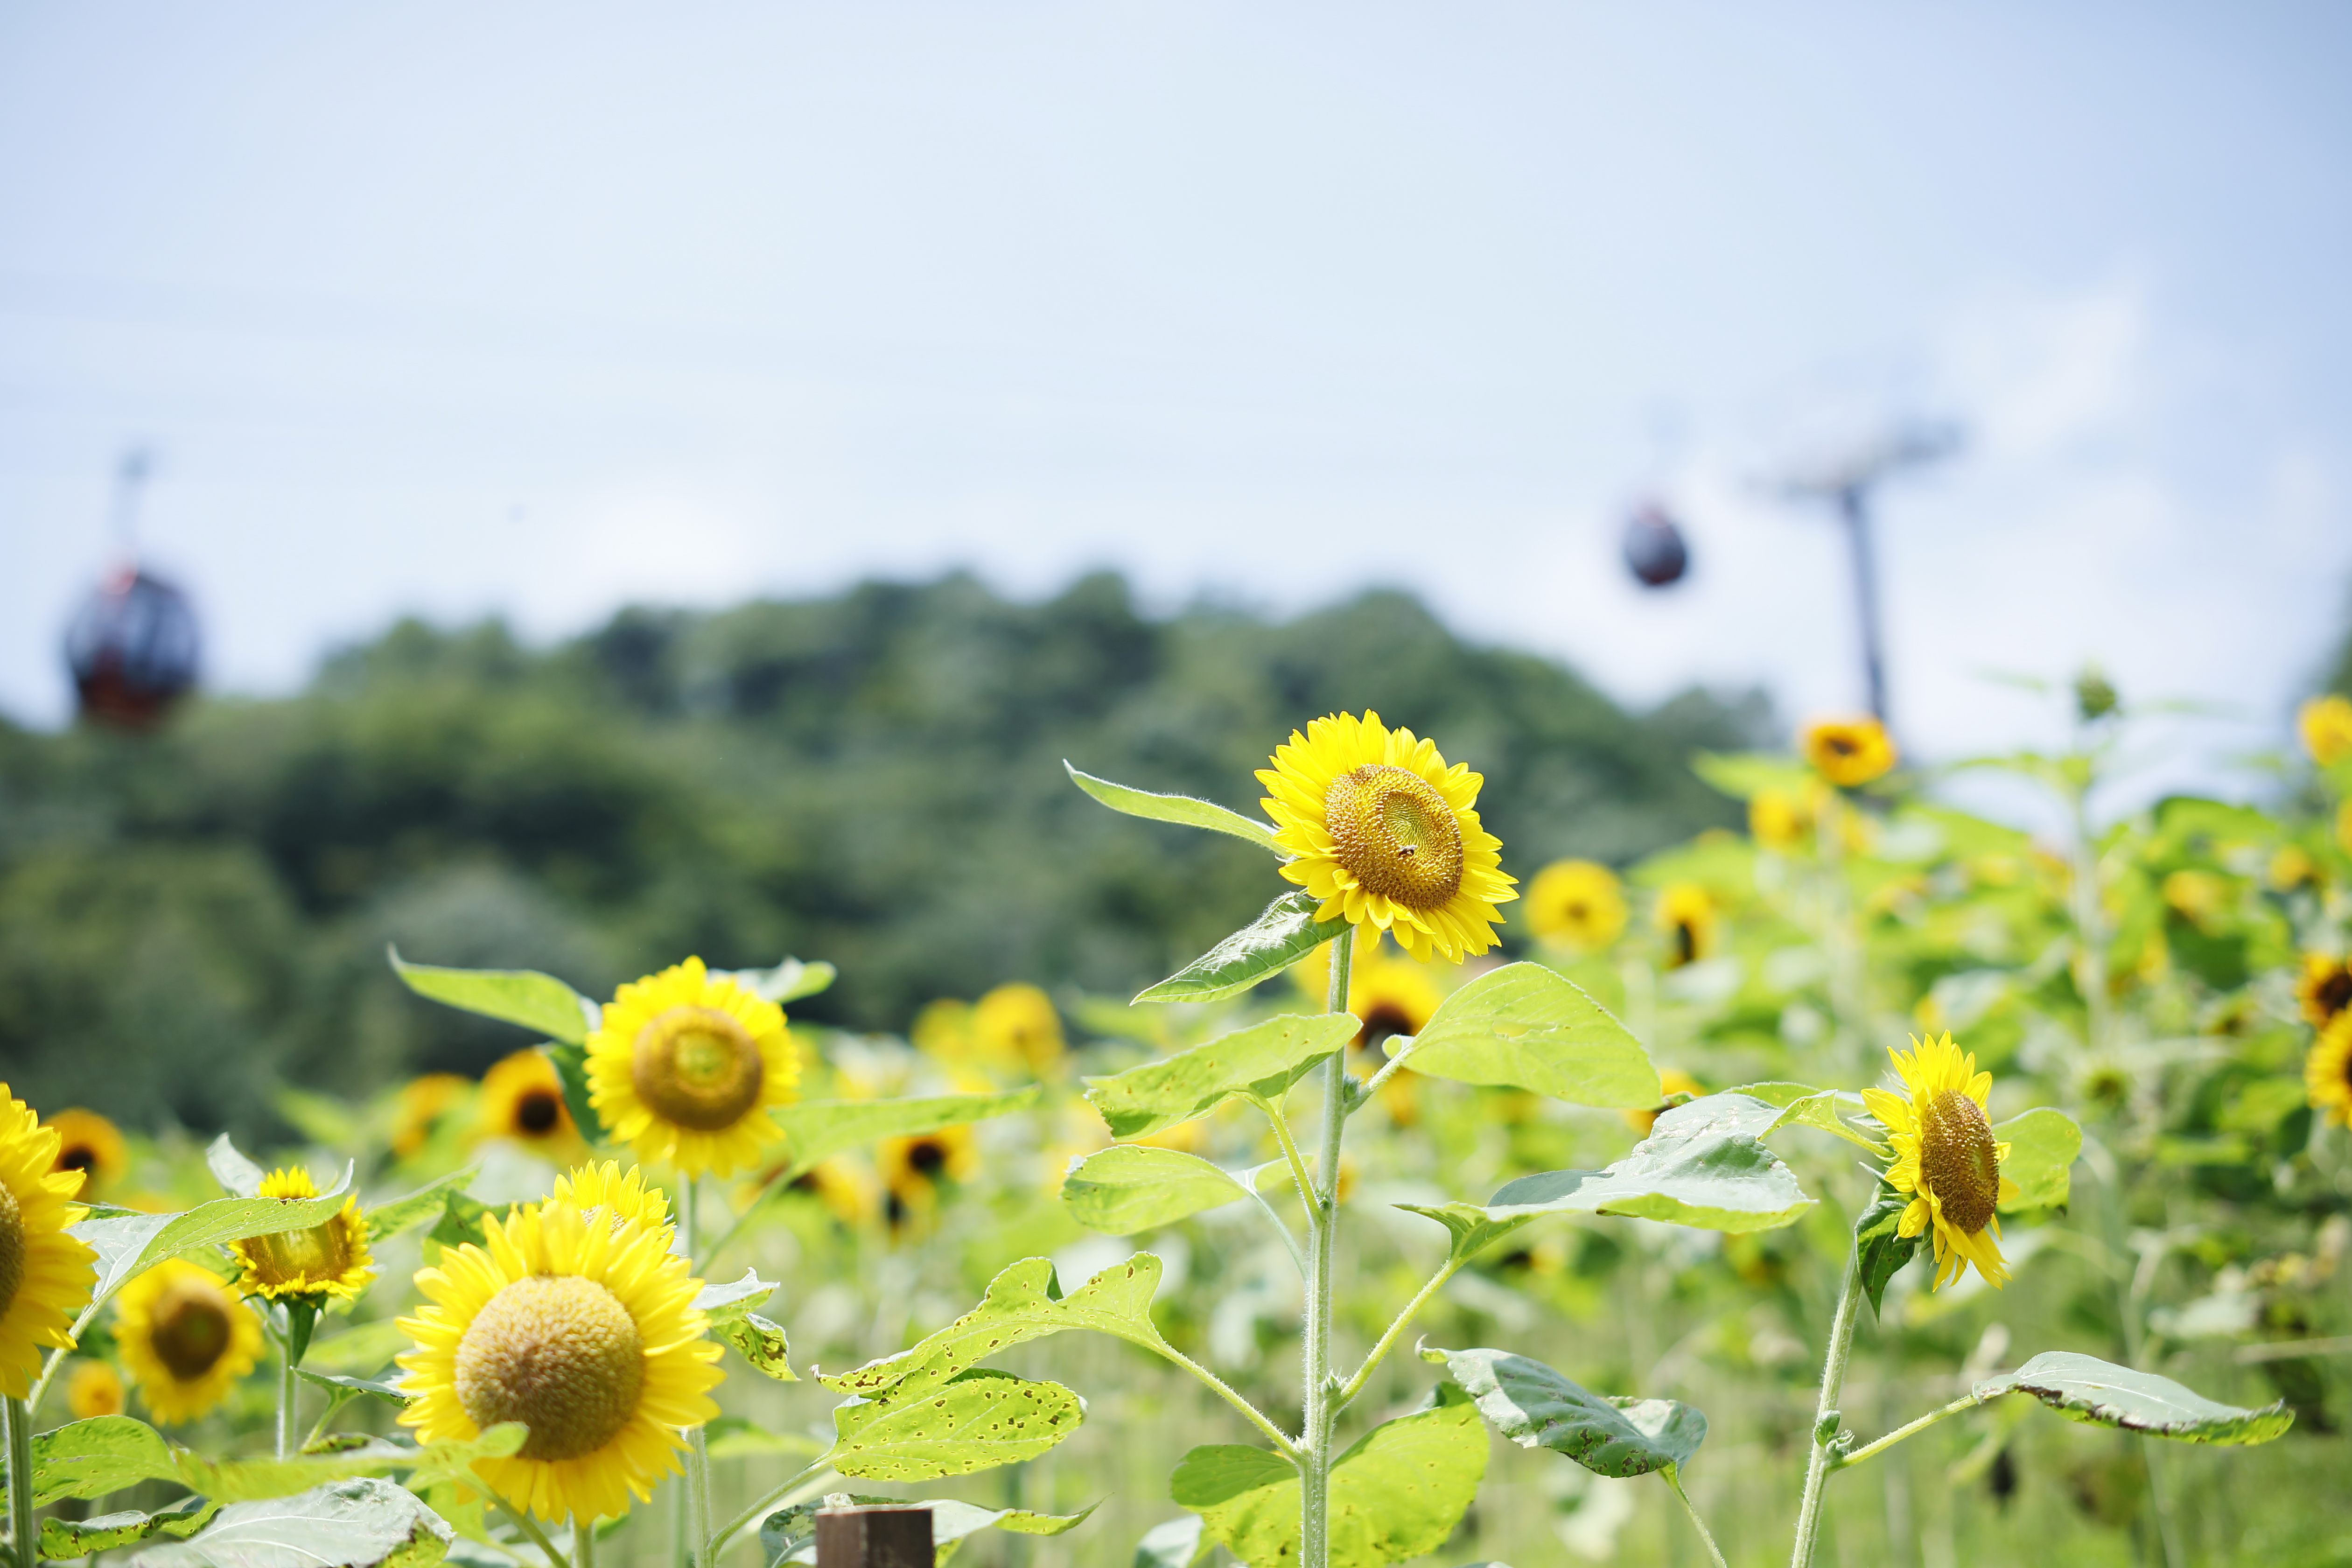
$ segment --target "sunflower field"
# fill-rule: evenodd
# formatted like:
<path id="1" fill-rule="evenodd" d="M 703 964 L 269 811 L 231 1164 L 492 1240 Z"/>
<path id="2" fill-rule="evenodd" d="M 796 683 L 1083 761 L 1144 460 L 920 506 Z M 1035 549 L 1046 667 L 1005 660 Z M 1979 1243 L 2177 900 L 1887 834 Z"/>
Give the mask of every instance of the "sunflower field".
<path id="1" fill-rule="evenodd" d="M 763 1567 L 812 1561 L 821 1508 L 927 1501 L 939 1559 L 1031 1568 L 1550 1563 L 2321 1563 L 2352 1559 L 2342 1488 L 2352 1280 L 2352 701 L 2308 704 L 2271 810 L 2179 796 L 2107 823 L 2093 814 L 2136 715 L 2089 677 L 2062 690 L 2072 745 L 1917 771 L 1873 720 L 1811 723 L 1788 752 L 1702 752 L 1697 778 L 1746 818 L 1614 868 L 1580 858 L 1526 864 L 1480 817 L 1481 759 L 1363 711 L 1307 715 L 1212 802 L 1066 764 L 1066 784 L 1187 896 L 1179 847 L 1204 832 L 1252 847 L 1261 912 L 1133 999 L 1003 982 L 926 1002 L 901 1037 L 797 1017 L 837 976 L 823 954 L 725 971 L 688 952 L 606 994 L 541 969 L 449 966 L 428 944 L 385 957 L 409 992 L 503 1029 L 511 1053 L 479 1077 L 431 1072 L 362 1102 L 293 1084 L 275 1092 L 286 1148 L 128 1134 L 94 1112 L 0 1097 L 0 1375 L 14 1567 L 107 1555 L 159 1568 Z M 1931 786 L 1977 770 L 2042 790 L 2062 831 L 2041 837 L 1954 807 Z"/>

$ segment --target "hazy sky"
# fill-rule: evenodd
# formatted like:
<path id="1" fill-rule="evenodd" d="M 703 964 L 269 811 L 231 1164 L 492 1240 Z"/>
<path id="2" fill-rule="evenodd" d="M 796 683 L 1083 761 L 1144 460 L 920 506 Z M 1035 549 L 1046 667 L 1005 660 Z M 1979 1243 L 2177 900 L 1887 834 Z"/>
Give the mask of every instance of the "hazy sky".
<path id="1" fill-rule="evenodd" d="M 1898 721 L 1916 749 L 1942 756 L 2026 737 L 2035 711 L 1980 670 L 2063 672 L 2096 655 L 2127 694 L 2207 698 L 2244 715 L 2200 731 L 2199 757 L 2267 743 L 2344 620 L 2352 549 L 2352 11 L 2326 6 L 1236 5 L 166 5 L 79 1 L 0 8 L 0 708 L 45 724 L 66 711 L 55 644 L 76 595 L 106 560 L 109 471 L 133 438 L 161 450 L 142 530 L 147 556 L 201 596 L 216 686 L 286 689 L 330 647 L 413 610 L 447 620 L 499 610 L 538 637 L 582 629 L 631 600 L 710 605 L 964 564 L 1024 595 L 1115 564 L 1162 606 L 1203 591 L 1286 610 L 1380 582 L 1417 589 L 1470 635 L 1557 652 L 1635 701 L 1696 680 L 1767 683 L 1793 715 L 1858 699 L 1841 546 L 1822 516 L 1774 500 L 1760 481 L 1897 414 L 1957 416 L 1974 432 L 1966 456 L 1887 490 L 1882 527 Z M 1643 595 L 1615 557 L 1623 506 L 1654 487 L 1686 517 L 1697 565 L 1681 589 Z"/>

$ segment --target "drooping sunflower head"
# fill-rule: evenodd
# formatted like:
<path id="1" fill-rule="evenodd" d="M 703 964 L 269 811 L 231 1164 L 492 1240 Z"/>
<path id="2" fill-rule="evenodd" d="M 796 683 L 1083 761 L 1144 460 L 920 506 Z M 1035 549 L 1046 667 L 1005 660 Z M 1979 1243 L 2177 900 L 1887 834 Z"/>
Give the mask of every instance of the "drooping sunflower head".
<path id="1" fill-rule="evenodd" d="M 582 1137 L 564 1102 L 561 1079 L 553 1063 L 535 1047 L 514 1052 L 493 1066 L 481 1080 L 478 1125 L 483 1137 L 508 1139 L 549 1160 L 560 1162 L 582 1150 Z"/>
<path id="2" fill-rule="evenodd" d="M 2305 749 L 2318 766 L 2330 767 L 2346 756 L 2352 755 L 2352 701 L 2336 693 L 2307 700 L 2299 710 L 2298 725 Z"/>
<path id="3" fill-rule="evenodd" d="M 971 1012 L 971 1033 L 975 1047 L 984 1060 L 1002 1068 L 1042 1075 L 1059 1062 L 1066 1049 L 1060 1021 L 1050 997 L 1037 986 L 1023 984 L 1009 984 L 996 987 L 980 999 Z"/>
<path id="4" fill-rule="evenodd" d="M 2304 1019 L 2317 1029 L 2325 1029 L 2352 1004 L 2352 963 L 2341 957 L 2314 952 L 2305 954 L 2303 970 L 2296 985 L 2296 995 Z"/>
<path id="5" fill-rule="evenodd" d="M 2315 1041 L 2305 1064 L 2308 1104 L 2339 1125 L 2352 1126 L 2352 1008 L 2338 1013 Z"/>
<path id="6" fill-rule="evenodd" d="M 425 1146 L 442 1118 L 461 1106 L 474 1086 L 467 1079 L 453 1073 L 430 1073 L 415 1078 L 403 1086 L 397 1095 L 389 1145 L 395 1155 L 405 1159 Z"/>
<path id="7" fill-rule="evenodd" d="M 315 1305 L 331 1297 L 354 1300 L 374 1274 L 366 1224 L 354 1196 L 347 1196 L 341 1210 L 319 1226 L 231 1242 L 230 1249 L 241 1266 L 236 1288 L 243 1293 L 275 1300 L 311 1298 Z M 308 1200 L 320 1194 L 306 1166 L 276 1170 L 261 1183 L 257 1197 Z"/>
<path id="8" fill-rule="evenodd" d="M 710 1171 L 724 1175 L 751 1167 L 781 1132 L 767 1109 L 793 1099 L 799 1068 L 781 1008 L 730 979 L 710 975 L 698 957 L 679 964 L 621 987 L 587 1043 L 590 1102 L 617 1139 L 629 1144 L 641 1162 L 671 1164 L 690 1176 Z"/>
<path id="9" fill-rule="evenodd" d="M 639 1167 L 632 1165 L 625 1174 L 615 1160 L 600 1163 L 592 1162 L 565 1172 L 554 1184 L 548 1202 L 569 1205 L 592 1217 L 602 1212 L 614 1228 L 636 1223 L 669 1235 L 672 1226 L 668 1201 L 665 1190 L 647 1182 Z"/>
<path id="10" fill-rule="evenodd" d="M 706 1320 L 691 1304 L 700 1286 L 686 1259 L 668 1253 L 667 1235 L 648 1226 L 599 1225 L 570 1205 L 548 1204 L 485 1220 L 487 1246 L 454 1248 L 415 1279 L 428 1304 L 399 1324 L 416 1345 L 397 1358 L 414 1401 L 398 1417 L 424 1442 L 473 1438 L 488 1426 L 519 1420 L 530 1429 L 523 1447 L 512 1458 L 478 1460 L 473 1472 L 501 1497 L 550 1521 L 616 1516 L 676 1467 L 680 1432 L 719 1414 L 707 1392 L 721 1380 L 718 1347 L 704 1337 Z"/>
<path id="11" fill-rule="evenodd" d="M 878 1152 L 878 1163 L 886 1194 L 885 1212 L 894 1225 L 928 1217 L 937 1206 L 943 1188 L 950 1184 L 967 1184 L 979 1174 L 982 1162 L 977 1139 L 969 1125 L 956 1125 L 883 1141 Z"/>
<path id="12" fill-rule="evenodd" d="M 263 1338 L 258 1321 L 221 1279 L 194 1263 L 176 1258 L 159 1265 L 131 1281 L 117 1297 L 116 1337 L 119 1352 L 147 1407 L 159 1422 L 173 1424 L 198 1420 L 226 1399 L 238 1380 L 252 1370 L 262 1351 Z"/>
<path id="13" fill-rule="evenodd" d="M 106 1117 L 79 1108 L 61 1110 L 46 1119 L 46 1125 L 58 1134 L 58 1145 L 53 1166 L 58 1172 L 78 1171 L 87 1178 L 78 1195 L 89 1198 L 111 1190 L 128 1174 L 130 1163 L 128 1145 L 117 1127 Z"/>
<path id="14" fill-rule="evenodd" d="M 1654 913 L 1655 923 L 1667 941 L 1666 968 L 1681 968 L 1711 956 L 1717 945 L 1721 916 L 1715 900 L 1706 889 L 1695 883 L 1671 883 L 1661 891 Z"/>
<path id="15" fill-rule="evenodd" d="M 1858 786 L 1885 774 L 1895 764 L 1899 753 L 1883 724 L 1874 717 L 1822 720 L 1806 727 L 1801 745 L 1808 761 L 1829 783 L 1843 787 Z"/>
<path id="16" fill-rule="evenodd" d="M 60 1140 L 57 1130 L 40 1126 L 35 1113 L 0 1083 L 0 1394 L 23 1399 L 39 1366 L 41 1347 L 71 1349 L 70 1322 L 89 1304 L 95 1279 L 95 1252 L 65 1230 L 88 1212 L 69 1201 L 85 1183 L 84 1170 L 57 1170 Z"/>
<path id="17" fill-rule="evenodd" d="M 1973 1056 L 1960 1052 L 1948 1036 L 1914 1040 L 1912 1052 L 1890 1053 L 1903 1086 L 1902 1094 L 1874 1088 L 1863 1091 L 1867 1110 L 1885 1127 L 1895 1158 L 1884 1177 L 1896 1191 L 1914 1194 L 1897 1226 L 1901 1237 L 1913 1237 L 1932 1227 L 1937 1287 L 1957 1280 L 1970 1262 L 1997 1289 L 2009 1276 L 2000 1250 L 1997 1205 L 2017 1194 L 2017 1185 L 2000 1172 L 2011 1146 L 1995 1139 L 1986 1112 L 1992 1075 L 1976 1070 Z"/>
<path id="18" fill-rule="evenodd" d="M 68 1408 L 76 1420 L 124 1414 L 127 1405 L 127 1391 L 121 1376 L 106 1362 L 77 1357 L 66 1385 Z"/>
<path id="19" fill-rule="evenodd" d="M 1435 953 L 1454 962 L 1493 947 L 1499 903 L 1517 898 L 1514 879 L 1499 871 L 1499 841 L 1483 829 L 1474 806 L 1484 779 L 1461 763 L 1448 767 L 1433 742 L 1386 727 L 1374 711 L 1360 717 L 1341 713 L 1316 720 L 1274 752 L 1272 767 L 1255 774 L 1270 794 L 1260 803 L 1276 826 L 1276 844 L 1293 856 L 1280 873 L 1321 900 L 1317 918 L 1369 924 L 1389 932 L 1410 955 L 1425 961 Z"/>
<path id="20" fill-rule="evenodd" d="M 1626 903 L 1619 879 L 1611 868 L 1588 859 L 1562 859 L 1546 866 L 1528 884 L 1527 918 L 1537 937 L 1580 952 L 1594 952 L 1607 949 L 1622 931 L 1627 917 Z"/>

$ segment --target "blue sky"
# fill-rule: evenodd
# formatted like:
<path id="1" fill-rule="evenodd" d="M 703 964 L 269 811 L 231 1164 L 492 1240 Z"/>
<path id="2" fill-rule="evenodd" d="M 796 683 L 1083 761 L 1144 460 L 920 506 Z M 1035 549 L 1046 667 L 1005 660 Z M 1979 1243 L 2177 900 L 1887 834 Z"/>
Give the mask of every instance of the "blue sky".
<path id="1" fill-rule="evenodd" d="M 1469 635 L 1560 654 L 1636 702 L 1694 680 L 1766 683 L 1795 716 L 1859 698 L 1837 538 L 1762 482 L 1898 415 L 1956 416 L 1973 432 L 1966 456 L 1888 490 L 1883 524 L 1897 721 L 1915 749 L 1943 757 L 2041 735 L 2042 716 L 1982 670 L 2063 671 L 2096 656 L 2126 692 L 2229 705 L 2177 743 L 2175 773 L 2269 742 L 2343 622 L 2352 577 L 2352 12 L 2325 6 L 1003 4 L 963 5 L 13 5 L 0 25 L 0 711 L 46 724 L 66 711 L 55 642 L 76 594 L 107 559 L 106 482 L 127 441 L 161 451 L 142 531 L 147 556 L 202 596 L 216 686 L 267 692 L 299 683 L 322 649 L 411 610 L 446 619 L 502 611 L 533 637 L 575 631 L 632 600 L 710 605 L 964 564 L 1024 595 L 1112 564 L 1162 606 L 1203 592 L 1288 610 L 1378 582 L 1415 588 Z M 1639 594 L 1613 555 L 1626 502 L 1656 489 L 1688 520 L 1697 567 L 1672 594 Z"/>

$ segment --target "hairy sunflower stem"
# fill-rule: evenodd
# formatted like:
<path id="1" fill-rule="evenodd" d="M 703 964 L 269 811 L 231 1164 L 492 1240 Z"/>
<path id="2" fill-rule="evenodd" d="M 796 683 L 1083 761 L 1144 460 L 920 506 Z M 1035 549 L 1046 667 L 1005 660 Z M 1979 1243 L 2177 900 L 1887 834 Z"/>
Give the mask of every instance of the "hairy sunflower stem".
<path id="1" fill-rule="evenodd" d="M 1685 1510 L 1702 1540 L 1716 1568 L 1728 1568 L 1725 1559 L 1704 1521 L 1688 1498 L 1680 1479 L 1678 1465 L 1668 1464 L 1659 1472 Z"/>
<path id="2" fill-rule="evenodd" d="M 295 1371 L 297 1360 L 290 1333 L 280 1342 L 280 1363 L 278 1371 L 278 1405 L 275 1437 L 276 1457 L 282 1460 L 290 1457 L 295 1446 L 294 1431 L 298 1415 L 299 1387 Z"/>
<path id="3" fill-rule="evenodd" d="M 1826 1480 L 1833 1467 L 1840 1403 L 1862 1291 L 1858 1250 L 1851 1247 L 1827 1348 L 1790 1568 L 1811 1568 L 1822 1510 Z"/>
<path id="4" fill-rule="evenodd" d="M 572 1556 L 574 1568 L 594 1568 L 595 1541 L 595 1522 L 594 1519 L 583 1520 L 575 1514 L 572 1521 Z"/>
<path id="5" fill-rule="evenodd" d="M 555 1547 L 551 1538 L 526 1510 L 518 1510 L 493 1491 L 489 1499 L 545 1556 L 551 1568 L 572 1568 L 570 1559 Z"/>
<path id="6" fill-rule="evenodd" d="M 1192 1374 L 1224 1400 L 1268 1437 L 1286 1458 L 1297 1464 L 1301 1460 L 1300 1442 L 1282 1431 L 1280 1427 L 1216 1374 L 1171 1347 L 1161 1343 L 1148 1347 Z"/>
<path id="7" fill-rule="evenodd" d="M 38 1531 L 36 1517 L 31 1458 L 31 1410 L 26 1401 L 11 1397 L 5 1401 L 7 1497 L 11 1551 L 17 1568 L 35 1568 L 38 1553 Z"/>
<path id="8" fill-rule="evenodd" d="M 1464 1259 L 1451 1258 L 1424 1284 L 1412 1299 L 1403 1307 L 1356 1371 L 1336 1395 L 1335 1413 L 1353 1401 L 1423 1306 L 1463 1266 Z"/>
<path id="9" fill-rule="evenodd" d="M 1406 1037 L 1400 1041 L 1392 1040 L 1387 1044 L 1396 1047 L 1384 1063 L 1363 1085 L 1357 1101 L 1358 1107 L 1368 1102 L 1373 1094 L 1403 1068 L 1404 1062 L 1418 1044 L 1417 1037 Z"/>
<path id="10" fill-rule="evenodd" d="M 831 1474 L 831 1467 L 821 1459 L 774 1488 L 711 1536 L 710 1550 L 714 1555 L 740 1531 L 779 1505 L 789 1501 L 792 1494 L 813 1486 L 821 1486 Z"/>
<path id="11" fill-rule="evenodd" d="M 1301 1546 L 1298 1568 L 1328 1568 L 1328 1484 L 1337 1386 L 1330 1369 L 1331 1297 L 1337 1224 L 1337 1185 L 1347 1111 L 1347 1067 L 1345 1047 L 1329 1058 L 1324 1068 L 1321 1145 L 1307 1197 L 1309 1252 L 1305 1294 L 1303 1422 L 1298 1462 L 1301 1477 Z M 1327 1013 L 1347 1013 L 1355 930 L 1332 942 Z"/>
<path id="12" fill-rule="evenodd" d="M 1963 1396 L 1902 1426 L 1852 1452 L 1832 1458 L 1831 1468 L 1843 1469 L 1859 1464 L 1921 1430 L 1948 1416 L 1974 1407 L 1982 1402 L 1974 1393 Z"/>
<path id="13" fill-rule="evenodd" d="M 1306 1208 L 1310 1234 L 1315 1227 L 1314 1179 L 1279 1108 L 1263 1098 L 1253 1094 L 1244 1097 L 1265 1115 L 1272 1127 L 1296 1187 Z"/>

